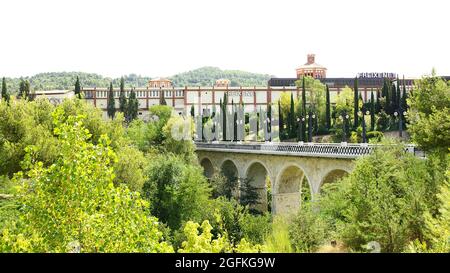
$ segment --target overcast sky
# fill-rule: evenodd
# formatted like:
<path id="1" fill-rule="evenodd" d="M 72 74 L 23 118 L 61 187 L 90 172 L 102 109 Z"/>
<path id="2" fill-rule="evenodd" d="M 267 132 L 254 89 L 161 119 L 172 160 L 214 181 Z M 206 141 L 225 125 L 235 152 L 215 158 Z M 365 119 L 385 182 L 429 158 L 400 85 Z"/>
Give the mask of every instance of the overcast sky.
<path id="1" fill-rule="evenodd" d="M 159 1 L 115 0 L 102 1 L 98 0 L 2 0 L 0 7 L 0 76 L 14 77 L 31 75 L 42 72 L 77 71 L 92 72 L 113 77 L 133 73 L 149 76 L 167 76 L 205 66 L 215 66 L 225 69 L 236 69 L 275 75 L 281 77 L 295 77 L 295 67 L 306 63 L 306 53 L 316 53 L 316 62 L 327 67 L 329 77 L 352 77 L 359 72 L 392 72 L 414 77 L 429 73 L 434 66 L 439 75 L 450 75 L 450 1 L 438 0 L 411 1 L 390 0 L 360 1 L 341 0 L 299 1 L 275 0 L 271 1 L 229 0 L 163 0 Z"/>

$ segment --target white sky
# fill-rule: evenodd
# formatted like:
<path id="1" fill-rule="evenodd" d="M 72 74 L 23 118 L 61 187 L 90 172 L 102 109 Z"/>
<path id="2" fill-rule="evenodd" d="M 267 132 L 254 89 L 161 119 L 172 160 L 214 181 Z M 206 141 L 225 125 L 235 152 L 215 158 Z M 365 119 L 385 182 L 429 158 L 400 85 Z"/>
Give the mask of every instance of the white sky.
<path id="1" fill-rule="evenodd" d="M 296 67 L 306 62 L 306 53 L 316 53 L 316 62 L 327 67 L 329 77 L 352 77 L 359 72 L 392 72 L 414 77 L 429 73 L 434 66 L 439 75 L 450 75 L 450 1 L 444 0 L 403 1 L 397 0 L 354 1 L 346 0 L 293 1 L 283 0 L 264 1 L 236 0 L 163 0 L 159 1 L 115 0 L 104 1 L 96 0 L 2 0 L 0 6 L 0 76 L 14 77 L 31 75 L 41 72 L 72 71 L 92 72 L 113 77 L 133 73 L 149 76 L 167 76 L 204 66 L 215 66 L 225 69 L 235 69 L 271 74 L 281 77 L 294 77 Z"/>

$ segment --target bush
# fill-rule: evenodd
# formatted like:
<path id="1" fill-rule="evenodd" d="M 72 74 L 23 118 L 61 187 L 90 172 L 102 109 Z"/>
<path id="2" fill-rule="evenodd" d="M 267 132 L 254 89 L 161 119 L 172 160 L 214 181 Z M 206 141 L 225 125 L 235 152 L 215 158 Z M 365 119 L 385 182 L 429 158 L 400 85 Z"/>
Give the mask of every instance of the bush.
<path id="1" fill-rule="evenodd" d="M 318 211 L 313 211 L 310 204 L 306 202 L 302 207 L 297 214 L 293 219 L 289 226 L 289 237 L 292 245 L 296 252 L 315 252 L 321 244 L 322 245 L 327 237 L 327 233 L 326 224 L 320 217 Z"/>

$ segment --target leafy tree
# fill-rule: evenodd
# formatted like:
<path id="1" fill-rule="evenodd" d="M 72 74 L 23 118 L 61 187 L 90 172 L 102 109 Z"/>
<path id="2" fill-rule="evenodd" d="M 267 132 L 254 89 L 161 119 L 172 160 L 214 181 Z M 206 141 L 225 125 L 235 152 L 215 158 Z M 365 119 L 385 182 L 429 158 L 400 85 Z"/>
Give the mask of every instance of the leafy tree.
<path id="1" fill-rule="evenodd" d="M 143 153 L 136 148 L 130 145 L 126 145 L 117 149 L 116 148 L 117 160 L 113 165 L 115 174 L 114 181 L 115 186 L 125 185 L 132 191 L 141 192 L 145 181 L 147 180 L 146 173 L 149 163 L 145 157 Z"/>
<path id="2" fill-rule="evenodd" d="M 0 102 L 0 175 L 6 175 L 10 177 L 15 173 L 23 169 L 20 163 L 24 158 L 25 154 L 25 148 L 30 145 L 36 145 L 36 154 L 41 162 L 47 165 L 51 163 L 57 153 L 58 148 L 53 138 L 52 129 L 52 119 L 50 115 L 53 110 L 54 106 L 46 100 L 42 100 L 31 102 L 23 100 L 18 100 L 9 104 Z"/>
<path id="3" fill-rule="evenodd" d="M 6 80 L 4 76 L 2 79 L 2 81 L 1 98 L 7 102 L 8 104 L 10 100 L 10 96 L 7 89 Z"/>
<path id="4" fill-rule="evenodd" d="M 323 196 L 318 203 L 325 220 L 334 224 L 339 239 L 343 240 L 346 245 L 355 250 L 363 250 L 365 245 L 372 241 L 378 242 L 381 246 L 381 252 L 402 252 L 411 240 L 423 238 L 424 214 L 431 204 L 426 197 L 434 194 L 428 189 L 433 182 L 427 169 L 426 162 L 404 151 L 401 145 L 394 145 L 386 143 L 385 147 L 376 149 L 373 153 L 358 160 L 352 173 L 345 177 L 336 185 L 330 185 L 330 188 L 324 187 Z"/>
<path id="5" fill-rule="evenodd" d="M 240 203 L 244 206 L 249 206 L 250 211 L 253 213 L 260 213 L 256 210 L 254 206 L 261 203 L 259 201 L 260 197 L 258 191 L 258 190 L 253 184 L 253 179 L 251 178 L 243 178 L 241 182 L 241 192 Z"/>
<path id="6" fill-rule="evenodd" d="M 81 87 L 79 78 L 77 75 L 76 79 L 74 93 L 77 98 L 81 98 Z"/>
<path id="7" fill-rule="evenodd" d="M 125 187 L 113 187 L 114 174 L 111 164 L 117 159 L 110 147 L 108 138 L 104 135 L 96 146 L 88 141 L 91 136 L 83 125 L 83 118 L 71 116 L 65 120 L 61 107 L 54 112 L 55 133 L 60 143 L 59 155 L 49 168 L 44 168 L 42 163 L 35 160 L 34 151 L 36 146 L 30 146 L 26 149 L 27 155 L 22 164 L 30 169 L 25 173 L 18 173 L 15 179 L 19 188 L 17 196 L 18 202 L 22 204 L 21 216 L 16 223 L 3 230 L 0 236 L 0 247 L 3 252 L 126 252 L 172 252 L 172 248 L 163 242 L 154 217 L 149 217 L 146 211 L 147 203 L 136 194 Z"/>
<path id="8" fill-rule="evenodd" d="M 108 93 L 107 102 L 107 113 L 109 118 L 114 119 L 116 109 L 115 104 L 114 92 L 112 83 L 111 81 Z"/>
<path id="9" fill-rule="evenodd" d="M 161 155 L 155 155 L 151 160 L 152 163 L 147 173 L 148 179 L 144 184 L 143 190 L 145 198 L 150 201 L 152 214 L 159 218 L 163 223 L 167 223 L 170 228 L 174 230 L 178 229 L 184 222 L 189 220 L 198 221 L 204 219 L 205 209 L 208 205 L 211 189 L 204 175 L 201 167 L 185 163 L 182 158 L 169 154 L 163 154 Z"/>
<path id="10" fill-rule="evenodd" d="M 120 112 L 124 113 L 125 116 L 127 116 L 127 99 L 125 95 L 125 82 L 123 77 L 121 77 L 120 82 L 120 87 L 119 104 L 119 108 Z"/>
<path id="11" fill-rule="evenodd" d="M 433 73 L 431 77 L 424 77 L 416 82 L 415 86 L 408 101 L 409 110 L 408 119 L 410 124 L 409 128 L 413 141 L 420 145 L 424 149 L 428 151 L 433 150 L 437 150 L 444 154 L 448 152 L 448 147 L 450 147 L 450 83 L 437 76 Z"/>
<path id="12" fill-rule="evenodd" d="M 190 137 L 193 133 L 194 124 L 192 119 L 185 119 L 181 116 L 175 115 L 170 118 L 167 122 L 162 129 L 162 132 L 164 139 L 162 144 L 165 152 L 168 153 L 172 153 L 178 155 L 183 158 L 187 162 L 193 164 L 197 162 L 197 157 L 195 153 L 195 148 L 194 144 L 191 139 L 184 139 L 183 137 L 186 133 L 184 131 L 188 125 L 189 132 L 187 132 Z M 177 136 L 173 135 L 176 134 Z"/>
<path id="13" fill-rule="evenodd" d="M 201 226 L 199 224 L 192 221 L 187 222 L 184 228 L 184 232 L 187 240 L 182 243 L 182 247 L 177 252 L 184 253 L 219 253 L 242 252 L 246 253 L 259 252 L 263 251 L 261 245 L 252 245 L 244 239 L 236 246 L 234 248 L 228 240 L 227 234 L 219 234 L 215 239 L 214 237 L 212 232 L 211 232 L 213 228 L 209 222 L 210 221 L 204 220 Z M 198 228 L 201 228 L 202 232 L 199 234 Z"/>
<path id="14" fill-rule="evenodd" d="M 437 196 L 440 202 L 440 206 L 439 213 L 435 218 L 429 213 L 425 213 L 425 239 L 427 240 L 422 241 L 416 240 L 410 244 L 409 251 L 414 252 L 425 252 L 450 253 L 450 244 L 449 240 L 450 236 L 450 183 L 448 178 L 446 183 L 441 187 L 441 191 Z M 447 173 L 449 178 L 449 177 L 450 172 Z"/>

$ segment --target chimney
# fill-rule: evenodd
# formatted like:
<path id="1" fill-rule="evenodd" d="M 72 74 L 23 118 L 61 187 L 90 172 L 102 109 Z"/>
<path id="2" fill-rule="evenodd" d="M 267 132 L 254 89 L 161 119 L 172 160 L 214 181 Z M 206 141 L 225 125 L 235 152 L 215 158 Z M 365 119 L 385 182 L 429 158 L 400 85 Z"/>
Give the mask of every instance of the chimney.
<path id="1" fill-rule="evenodd" d="M 308 54 L 307 57 L 307 64 L 311 64 L 315 63 L 315 54 Z"/>

